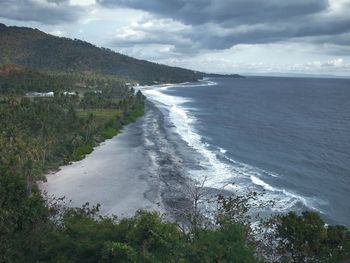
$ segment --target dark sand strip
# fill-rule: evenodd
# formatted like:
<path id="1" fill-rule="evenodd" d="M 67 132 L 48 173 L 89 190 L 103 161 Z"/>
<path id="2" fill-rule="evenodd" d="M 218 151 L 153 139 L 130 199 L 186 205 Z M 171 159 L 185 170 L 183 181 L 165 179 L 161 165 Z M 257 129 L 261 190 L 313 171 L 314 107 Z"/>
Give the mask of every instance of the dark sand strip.
<path id="1" fill-rule="evenodd" d="M 61 197 L 65 196 L 67 200 L 71 200 L 68 206 L 79 207 L 87 202 L 91 204 L 101 204 L 101 213 L 107 215 L 114 214 L 120 217 L 126 217 L 133 216 L 138 209 L 145 209 L 149 211 L 157 211 L 166 215 L 167 219 L 179 218 L 191 205 L 191 195 L 192 183 L 186 174 L 189 168 L 193 169 L 198 161 L 194 153 L 178 135 L 168 117 L 168 112 L 148 101 L 146 105 L 146 114 L 135 123 L 127 126 L 121 134 L 95 148 L 95 150 L 83 160 L 61 168 L 59 172 L 47 176 L 47 182 L 42 184 L 42 190 L 46 191 L 49 196 Z"/>

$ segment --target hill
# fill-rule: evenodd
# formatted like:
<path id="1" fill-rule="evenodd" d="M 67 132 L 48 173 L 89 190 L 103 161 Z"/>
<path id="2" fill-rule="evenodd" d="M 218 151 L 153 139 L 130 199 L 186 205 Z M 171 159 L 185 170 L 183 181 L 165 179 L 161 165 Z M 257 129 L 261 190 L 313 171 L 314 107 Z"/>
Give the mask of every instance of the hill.
<path id="1" fill-rule="evenodd" d="M 163 83 L 175 83 L 198 80 L 204 74 L 190 70 L 162 65 L 129 57 L 125 55 L 117 53 L 109 49 L 101 48 L 80 40 L 54 36 L 32 28 L 8 26 L 0 23 L 0 64 L 15 64 L 39 70 L 50 71 L 81 72 L 86 71 L 111 75 L 119 75 L 139 82 L 145 84 L 152 84 L 156 82 Z"/>
<path id="2" fill-rule="evenodd" d="M 23 95 L 29 92 L 53 92 L 57 93 L 68 92 L 77 92 L 81 94 L 84 94 L 88 92 L 100 91 L 107 92 L 113 91 L 117 94 L 121 90 L 123 91 L 128 89 L 131 85 L 126 83 L 125 79 L 114 75 L 106 75 L 90 72 L 53 72 L 39 71 L 14 64 L 6 64 L 4 65 L 0 65 L 0 95 L 10 94 Z"/>
<path id="3" fill-rule="evenodd" d="M 204 77 L 213 78 L 244 78 L 244 76 L 237 74 L 225 74 L 209 73 L 204 73 L 203 75 Z"/>

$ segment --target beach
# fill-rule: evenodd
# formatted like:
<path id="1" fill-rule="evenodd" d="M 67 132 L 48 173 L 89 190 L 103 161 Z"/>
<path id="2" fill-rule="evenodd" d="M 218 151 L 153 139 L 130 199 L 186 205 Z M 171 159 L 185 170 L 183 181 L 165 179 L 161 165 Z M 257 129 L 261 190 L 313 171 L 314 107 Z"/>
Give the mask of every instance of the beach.
<path id="1" fill-rule="evenodd" d="M 148 101 L 145 108 L 145 115 L 133 123 L 125 127 L 120 134 L 111 139 L 106 141 L 95 147 L 93 152 L 80 161 L 61 167 L 59 171 L 47 175 L 47 181 L 41 184 L 41 188 L 48 196 L 65 197 L 65 203 L 71 207 L 80 207 L 87 202 L 91 205 L 101 204 L 100 213 L 104 215 L 116 215 L 120 217 L 132 217 L 138 209 L 144 209 L 148 211 L 156 211 L 169 217 L 175 213 L 172 212 L 188 207 L 189 201 L 186 197 L 189 191 L 185 188 L 191 184 L 184 173 L 184 167 L 193 162 L 180 156 L 189 156 L 180 150 L 185 147 L 181 147 L 182 142 L 172 130 L 164 113 Z"/>
<path id="2" fill-rule="evenodd" d="M 233 194 L 251 192 L 263 193 L 258 202 L 274 201 L 274 205 L 263 210 L 268 214 L 295 211 L 300 213 L 305 210 L 317 211 L 328 224 L 342 224 L 349 227 L 349 217 L 350 209 L 348 200 L 350 183 L 349 170 L 349 107 L 347 98 L 349 97 L 349 80 L 341 79 L 270 78 L 250 77 L 238 79 L 214 78 L 194 83 L 185 83 L 172 86 L 162 86 L 144 89 L 143 93 L 162 110 L 169 112 L 169 118 L 177 133 L 187 144 L 188 148 L 194 149 L 200 157 L 196 163 L 203 169 L 188 169 L 188 177 L 199 182 L 205 179 L 205 187 L 220 190 L 224 188 Z"/>
<path id="3" fill-rule="evenodd" d="M 217 80 L 219 84 L 211 81 L 173 85 L 142 87 L 142 91 L 146 96 L 145 115 L 136 122 L 124 128 L 121 134 L 95 148 L 95 151 L 83 160 L 64 167 L 57 174 L 49 175 L 45 190 L 57 197 L 65 196 L 72 201 L 70 206 L 80 206 L 86 202 L 93 204 L 100 203 L 102 214 L 115 214 L 119 216 L 132 216 L 137 209 L 156 211 L 166 215 L 167 219 L 182 220 L 182 216 L 187 214 L 193 203 L 196 183 L 201 185 L 207 196 L 214 197 L 218 194 L 245 194 L 252 191 L 263 193 L 258 202 L 274 201 L 275 205 L 259 212 L 266 214 L 279 212 L 313 210 L 319 212 L 327 222 L 348 225 L 347 184 L 338 184 L 341 180 L 346 180 L 346 163 L 341 161 L 347 159 L 341 144 L 332 143 L 326 134 L 318 129 L 320 120 L 316 117 L 310 121 L 307 127 L 300 126 L 308 116 L 298 114 L 287 108 L 283 114 L 265 108 L 266 103 L 257 106 L 255 99 L 255 93 L 269 101 L 271 97 L 254 90 L 256 82 L 254 78 L 241 80 Z M 323 157 L 317 153 L 326 150 L 316 141 L 312 144 L 301 143 L 309 136 L 322 138 L 325 142 L 329 141 L 328 148 L 331 152 Z M 295 125 L 306 130 L 298 134 L 291 128 L 290 121 L 284 122 L 284 115 L 292 115 Z M 337 140 L 343 140 L 346 136 L 341 135 L 344 128 L 342 115 L 336 114 L 331 117 L 338 120 L 340 135 Z M 269 83 L 279 80 L 269 79 L 262 79 L 267 83 L 264 87 L 265 91 L 273 96 L 277 93 Z M 288 82 L 298 81 L 299 85 L 309 83 L 305 80 L 290 80 L 285 82 L 287 86 L 282 92 L 292 92 L 294 88 L 288 88 Z M 321 93 L 319 100 L 324 102 L 331 113 L 335 103 L 328 105 L 328 96 L 323 98 Z M 314 177 L 320 177 L 319 185 L 306 183 Z M 337 186 L 337 191 L 330 191 L 324 185 L 325 179 L 331 187 Z M 335 151 L 339 151 L 338 158 L 329 159 Z M 267 122 L 269 131 L 262 137 Z M 248 85 L 249 89 L 239 89 L 240 85 Z M 325 127 L 332 120 L 325 118 Z M 338 171 L 332 176 L 326 176 L 334 171 Z M 309 166 L 308 161 L 318 165 Z M 301 152 L 297 157 L 293 152 Z M 336 92 L 333 99 L 338 100 Z M 292 100 L 298 105 L 298 99 Z M 305 105 L 312 105 L 311 100 Z M 261 116 L 263 110 L 268 111 Z M 261 122 L 262 117 L 267 119 Z"/>
<path id="4" fill-rule="evenodd" d="M 93 205 L 98 203 L 101 204 L 101 213 L 107 215 L 114 214 L 123 217 L 128 217 L 133 215 L 139 209 L 162 212 L 163 210 L 159 194 L 159 181 L 154 179 L 147 168 L 149 165 L 142 139 L 142 131 L 143 119 L 139 119 L 136 123 L 131 124 L 124 128 L 120 134 L 94 148 L 94 151 L 82 160 L 63 167 L 57 172 L 47 176 L 47 182 L 42 184 L 42 189 L 50 195 L 57 197 L 65 197 L 71 207 L 79 207 L 88 202 Z"/>

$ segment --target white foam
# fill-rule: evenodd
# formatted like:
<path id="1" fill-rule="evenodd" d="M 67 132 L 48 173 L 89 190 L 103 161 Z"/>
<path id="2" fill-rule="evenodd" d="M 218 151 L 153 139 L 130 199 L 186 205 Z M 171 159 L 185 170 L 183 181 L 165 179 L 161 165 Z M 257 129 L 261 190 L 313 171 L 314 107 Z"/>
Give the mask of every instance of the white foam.
<path id="1" fill-rule="evenodd" d="M 261 186 L 266 190 L 271 191 L 275 191 L 276 189 L 271 186 L 260 179 L 252 175 L 251 174 L 250 178 L 253 183 L 257 185 Z"/>
<path id="2" fill-rule="evenodd" d="M 228 151 L 220 147 L 219 148 L 220 153 L 224 154 Z"/>
<path id="3" fill-rule="evenodd" d="M 192 116 L 189 113 L 182 105 L 190 100 L 180 97 L 168 95 L 161 92 L 169 88 L 169 86 L 164 86 L 162 87 L 158 87 L 154 89 L 148 89 L 144 90 L 144 94 L 159 105 L 168 108 L 171 122 L 174 124 L 176 131 L 188 145 L 196 150 L 204 157 L 200 164 L 208 170 L 207 176 L 203 176 L 203 170 L 197 171 L 192 171 L 192 176 L 196 179 L 200 181 L 205 178 L 206 182 L 206 186 L 215 187 L 222 187 L 222 181 L 226 179 L 226 180 L 232 177 L 229 166 L 224 164 L 217 159 L 215 154 L 208 149 L 209 145 L 208 143 L 202 142 L 201 136 L 193 129 L 193 124 L 197 120 Z M 191 87 L 214 85 L 216 84 L 213 82 L 203 82 L 187 85 L 176 85 L 176 87 L 182 86 Z"/>
<path id="4" fill-rule="evenodd" d="M 278 177 L 279 175 L 245 164 L 236 161 L 226 156 L 227 150 L 218 147 L 220 153 L 229 163 L 227 164 L 219 160 L 216 153 L 209 149 L 211 145 L 207 142 L 203 142 L 202 137 L 198 134 L 193 125 L 196 121 L 195 117 L 190 114 L 189 109 L 183 105 L 192 100 L 186 98 L 165 94 L 164 91 L 172 87 L 188 87 L 209 86 L 216 85 L 216 82 L 206 81 L 192 84 L 168 85 L 148 87 L 143 87 L 143 93 L 158 106 L 166 108 L 169 112 L 169 117 L 177 132 L 187 144 L 203 156 L 203 160 L 199 163 L 207 171 L 199 170 L 192 170 L 190 173 L 194 180 L 202 181 L 205 180 L 205 186 L 236 191 L 247 191 L 247 185 L 230 184 L 236 178 L 240 178 L 246 181 L 249 180 L 253 183 L 250 187 L 255 191 L 259 190 L 256 186 L 261 187 L 266 190 L 266 194 L 261 198 L 265 200 L 274 200 L 276 203 L 276 210 L 289 210 L 299 202 L 315 210 L 314 201 L 282 189 L 275 188 L 262 180 L 262 175 L 268 175 L 272 177 Z"/>

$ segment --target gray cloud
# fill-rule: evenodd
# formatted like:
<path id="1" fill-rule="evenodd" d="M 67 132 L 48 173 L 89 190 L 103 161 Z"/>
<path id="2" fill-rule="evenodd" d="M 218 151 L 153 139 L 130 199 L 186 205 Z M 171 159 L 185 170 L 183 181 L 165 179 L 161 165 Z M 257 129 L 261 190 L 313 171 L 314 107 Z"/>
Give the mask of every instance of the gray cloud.
<path id="1" fill-rule="evenodd" d="M 165 19 L 143 18 L 143 19 L 119 30 L 117 34 L 113 37 L 109 44 L 112 46 L 116 46 L 122 48 L 138 45 L 148 45 L 152 46 L 156 45 L 165 47 L 168 46 L 168 49 L 174 51 L 175 48 L 178 52 L 181 49 L 183 53 L 189 52 L 195 45 L 191 36 L 192 28 L 170 19 Z"/>
<path id="2" fill-rule="evenodd" d="M 304 54 L 321 57 L 320 62 L 323 56 L 338 56 L 349 57 L 350 47 L 350 0 L 99 0 L 93 1 L 75 0 L 0 0 L 0 18 L 8 19 L 11 23 L 25 25 L 33 23 L 48 32 L 56 32 L 75 37 L 81 28 L 90 34 L 86 40 L 95 43 L 99 38 L 99 44 L 127 54 L 156 61 L 172 58 L 179 59 L 183 56 L 192 57 L 229 50 L 242 44 L 250 47 L 255 46 L 266 46 L 270 44 L 292 45 L 297 42 L 301 48 L 304 44 L 310 47 Z M 261 53 L 248 59 L 257 60 Z M 274 55 L 273 51 L 266 60 L 270 60 Z M 124 10 L 128 15 L 127 19 L 123 18 Z M 113 19 L 116 15 L 120 19 Z M 75 31 L 71 27 L 77 21 L 74 25 Z M 291 54 L 292 50 L 285 54 Z"/>
<path id="3" fill-rule="evenodd" d="M 80 7 L 69 5 L 69 0 L 48 0 L 44 1 L 26 0 L 5 0 L 7 1 L 0 0 L 0 17 L 13 20 L 26 21 L 33 21 L 48 24 L 56 24 L 64 22 L 71 22 L 76 20 L 82 15 L 84 10 Z"/>
<path id="4" fill-rule="evenodd" d="M 237 44 L 250 44 L 269 43 L 308 37 L 310 41 L 314 41 L 320 43 L 321 38 L 325 42 L 337 44 L 345 43 L 350 40 L 345 33 L 350 32 L 350 19 L 333 19 L 335 18 L 326 19 L 319 17 L 300 17 L 300 18 L 278 23 L 268 23 L 251 25 L 233 28 L 222 35 L 222 29 L 218 28 L 211 28 L 205 25 L 196 28 L 198 30 L 193 32 L 193 38 L 203 44 L 203 48 L 216 49 L 225 49 Z M 339 35 L 344 35 L 341 39 Z"/>
<path id="5" fill-rule="evenodd" d="M 174 21 L 183 23 L 188 26 L 176 32 L 171 32 L 172 23 L 160 33 L 152 28 L 142 28 L 142 25 L 134 25 L 135 35 L 129 38 L 117 36 L 112 45 L 118 46 L 118 40 L 121 45 L 138 45 L 147 44 L 153 41 L 173 46 L 180 51 L 187 50 L 187 52 L 203 49 L 226 49 L 238 44 L 247 44 L 270 43 L 280 41 L 285 41 L 289 39 L 325 36 L 324 40 L 330 43 L 337 44 L 337 35 L 344 34 L 350 31 L 350 0 L 338 1 L 338 9 L 335 8 L 335 1 L 319 0 L 295 0 L 291 1 L 271 0 L 177 0 L 170 1 L 158 0 L 98 0 L 99 5 L 110 7 L 126 7 L 143 10 L 156 15 L 156 19 L 170 18 Z M 340 40 L 344 43 L 344 39 Z"/>
<path id="6" fill-rule="evenodd" d="M 308 42 L 315 38 L 315 43 L 319 43 L 321 39 L 327 43 L 343 45 L 349 42 L 348 35 L 350 31 L 350 0 L 295 0 L 291 1 L 271 0 L 173 0 L 169 1 L 161 0 L 97 0 L 97 4 L 102 7 L 115 8 L 124 7 L 146 11 L 153 15 L 119 30 L 114 39 L 111 39 L 109 45 L 115 47 L 125 47 L 129 45 L 163 45 L 172 46 L 174 52 L 183 53 L 199 52 L 203 49 L 226 49 L 238 44 L 251 44 L 270 43 L 298 38 L 308 38 Z M 0 0 L 0 17 L 14 20 L 39 22 L 45 24 L 57 24 L 76 21 L 86 13 L 86 7 L 71 5 L 69 0 Z M 339 35 L 347 35 L 340 39 Z"/>
<path id="7" fill-rule="evenodd" d="M 326 9 L 328 6 L 328 0 L 295 0 L 291 1 L 269 0 L 195 0 L 188 1 L 184 0 L 174 0 L 170 1 L 158 0 L 151 0 L 147 1 L 141 0 L 97 0 L 101 5 L 110 6 L 124 6 L 142 10 L 158 14 L 166 17 L 170 17 L 188 24 L 200 24 L 212 22 L 230 26 L 234 23 L 236 25 L 258 23 L 272 21 L 284 20 L 292 17 L 316 13 Z"/>

